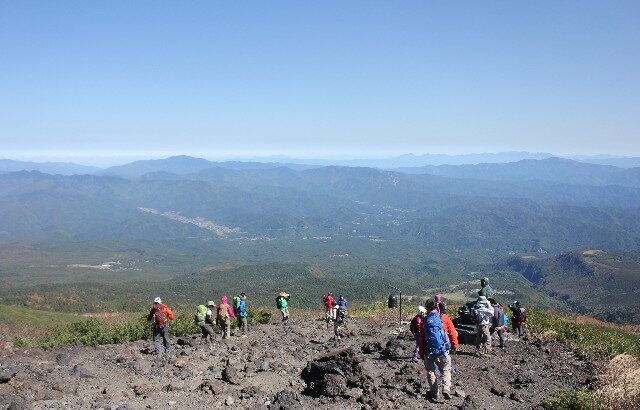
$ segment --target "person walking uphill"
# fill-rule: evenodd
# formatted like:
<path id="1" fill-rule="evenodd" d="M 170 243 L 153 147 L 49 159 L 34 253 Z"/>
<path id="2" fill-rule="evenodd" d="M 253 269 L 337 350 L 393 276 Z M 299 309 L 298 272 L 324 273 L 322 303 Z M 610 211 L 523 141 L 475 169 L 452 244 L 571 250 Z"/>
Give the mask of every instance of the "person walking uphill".
<path id="1" fill-rule="evenodd" d="M 246 294 L 242 291 L 239 298 L 238 305 L 239 329 L 241 329 L 243 337 L 246 337 L 247 331 L 248 311 Z"/>
<path id="2" fill-rule="evenodd" d="M 476 354 L 481 356 L 487 353 L 490 353 L 492 349 L 491 344 L 491 339 L 490 328 L 494 314 L 494 310 L 487 298 L 484 296 L 479 296 L 473 310 L 477 319 L 476 350 Z"/>
<path id="3" fill-rule="evenodd" d="M 169 320 L 174 320 L 174 314 L 167 305 L 163 304 L 160 297 L 156 297 L 152 308 L 146 319 L 152 323 L 154 350 L 155 348 L 155 354 L 161 355 L 161 338 L 164 349 L 164 353 L 169 354 L 171 347 L 169 336 Z"/>
<path id="4" fill-rule="evenodd" d="M 277 307 L 280 311 L 282 315 L 282 321 L 283 323 L 289 320 L 289 316 L 288 303 L 290 296 L 288 293 L 284 292 L 280 292 L 277 298 L 276 299 L 276 305 Z"/>
<path id="5" fill-rule="evenodd" d="M 221 296 L 221 303 L 218 307 L 217 317 L 220 325 L 223 330 L 223 339 L 229 339 L 230 337 L 231 319 L 236 317 L 231 306 L 227 303 L 228 299 L 226 295 Z"/>
<path id="6" fill-rule="evenodd" d="M 451 399 L 451 360 L 448 352 L 450 349 L 450 343 L 443 326 L 442 321 L 434 300 L 430 299 L 425 302 L 425 308 L 428 312 L 424 319 L 423 330 L 425 345 L 424 363 L 426 368 L 429 387 L 429 399 L 433 401 L 439 401 L 437 371 L 442 375 L 443 383 L 442 394 L 446 400 Z"/>

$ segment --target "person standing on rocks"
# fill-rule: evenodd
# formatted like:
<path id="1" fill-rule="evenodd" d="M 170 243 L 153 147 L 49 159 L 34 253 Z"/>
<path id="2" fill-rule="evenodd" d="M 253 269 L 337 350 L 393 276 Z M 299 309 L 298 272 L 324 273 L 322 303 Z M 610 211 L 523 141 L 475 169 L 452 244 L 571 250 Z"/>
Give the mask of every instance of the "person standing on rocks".
<path id="1" fill-rule="evenodd" d="M 451 347 L 449 340 L 443 326 L 440 314 L 437 309 L 436 302 L 432 299 L 428 299 L 425 304 L 425 308 L 428 313 L 424 319 L 423 330 L 425 345 L 424 363 L 426 368 L 429 387 L 429 399 L 433 401 L 439 401 L 437 372 L 441 373 L 443 383 L 442 394 L 446 400 L 451 399 L 451 360 L 448 352 Z"/>
<path id="2" fill-rule="evenodd" d="M 494 298 L 490 298 L 489 301 L 494 310 L 494 314 L 492 320 L 491 333 L 496 332 L 499 338 L 499 348 L 504 352 L 505 346 L 505 326 L 504 317 L 505 317 L 503 308 Z"/>
<path id="3" fill-rule="evenodd" d="M 199 305 L 194 319 L 195 323 L 199 326 L 202 332 L 202 338 L 203 342 L 210 344 L 213 340 L 214 336 L 214 330 L 212 326 L 207 323 L 207 316 L 208 310 L 207 306 L 203 305 Z"/>
<path id="4" fill-rule="evenodd" d="M 323 303 L 325 311 L 325 317 L 327 325 L 327 330 L 329 329 L 329 325 L 331 321 L 331 318 L 332 310 L 335 300 L 331 292 L 328 292 L 327 294 L 323 296 Z"/>
<path id="5" fill-rule="evenodd" d="M 455 353 L 458 348 L 459 344 L 458 339 L 458 333 L 455 327 L 451 318 L 446 312 L 446 306 L 441 295 L 436 295 L 434 298 L 438 310 L 440 314 L 443 325 L 449 339 L 451 346 L 450 354 Z"/>
<path id="6" fill-rule="evenodd" d="M 525 310 L 518 301 L 514 301 L 514 303 L 508 306 L 512 313 L 512 326 L 513 332 L 517 334 L 519 337 L 524 336 L 524 324 L 526 321 Z"/>
<path id="7" fill-rule="evenodd" d="M 489 284 L 489 278 L 485 277 L 481 279 L 481 288 L 479 292 L 478 291 L 479 296 L 484 296 L 488 299 L 494 297 L 494 291 Z"/>
<path id="8" fill-rule="evenodd" d="M 218 321 L 223 331 L 222 336 L 223 339 L 230 339 L 231 319 L 236 317 L 232 308 L 228 303 L 228 298 L 225 294 L 221 298 L 221 303 L 218 307 L 217 315 Z"/>
<path id="9" fill-rule="evenodd" d="M 210 325 L 212 328 L 216 325 L 217 309 L 216 305 L 214 301 L 207 301 L 207 306 L 206 323 Z"/>
<path id="10" fill-rule="evenodd" d="M 411 360 L 414 364 L 418 361 L 418 357 L 423 357 L 424 353 L 423 321 L 424 317 L 427 313 L 426 307 L 419 306 L 416 314 L 412 320 L 410 324 L 410 332 L 414 335 L 415 339 L 415 349 Z"/>
<path id="11" fill-rule="evenodd" d="M 276 305 L 279 310 L 280 310 L 282 317 L 282 321 L 283 323 L 288 321 L 289 317 L 288 303 L 289 301 L 290 295 L 284 291 L 279 293 L 278 297 L 276 299 Z"/>
<path id="12" fill-rule="evenodd" d="M 334 302 L 334 306 L 332 307 L 331 314 L 331 320 L 333 321 L 334 331 L 334 345 L 337 346 L 341 338 L 340 330 L 345 321 L 346 315 L 346 311 L 341 308 L 338 304 Z"/>
<path id="13" fill-rule="evenodd" d="M 487 298 L 484 296 L 480 296 L 474 306 L 473 310 L 477 320 L 476 330 L 477 328 L 476 341 L 476 355 L 482 356 L 491 352 L 492 349 L 491 344 L 491 339 L 490 328 L 492 319 L 494 314 L 494 310 Z"/>
<path id="14" fill-rule="evenodd" d="M 248 328 L 247 323 L 248 325 L 248 315 L 247 300 L 246 295 L 243 291 L 242 293 L 240 293 L 238 305 L 239 329 L 241 329 L 243 337 L 246 337 Z"/>
<path id="15" fill-rule="evenodd" d="M 161 297 L 156 297 L 152 308 L 147 316 L 147 320 L 151 321 L 153 334 L 153 341 L 155 352 L 155 354 L 162 355 L 161 346 L 161 338 L 165 354 L 169 354 L 171 347 L 169 336 L 169 320 L 174 320 L 174 314 L 168 306 L 162 303 Z"/>

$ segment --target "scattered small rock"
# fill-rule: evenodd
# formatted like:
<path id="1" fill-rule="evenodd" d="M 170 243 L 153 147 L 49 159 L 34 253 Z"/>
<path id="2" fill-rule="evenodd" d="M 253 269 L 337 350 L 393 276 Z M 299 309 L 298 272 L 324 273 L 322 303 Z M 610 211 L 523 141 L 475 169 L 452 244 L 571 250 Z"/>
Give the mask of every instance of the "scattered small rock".
<path id="1" fill-rule="evenodd" d="M 81 378 L 94 378 L 96 377 L 95 373 L 88 368 L 84 363 L 80 363 L 76 365 L 75 365 L 73 370 L 73 374 Z"/>
<path id="2" fill-rule="evenodd" d="M 59 365 L 64 366 L 69 365 L 71 361 L 71 354 L 67 352 L 61 352 L 63 353 L 59 353 L 56 357 L 56 361 Z"/>

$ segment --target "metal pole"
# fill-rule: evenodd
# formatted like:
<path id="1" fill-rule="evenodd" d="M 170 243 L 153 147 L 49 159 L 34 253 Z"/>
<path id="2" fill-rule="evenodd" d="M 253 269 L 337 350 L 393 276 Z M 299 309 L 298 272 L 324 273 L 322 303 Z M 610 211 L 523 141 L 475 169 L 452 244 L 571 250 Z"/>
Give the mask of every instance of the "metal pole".
<path id="1" fill-rule="evenodd" d="M 399 297 L 400 299 L 399 304 L 400 322 L 400 326 L 402 326 L 402 293 L 403 292 L 399 291 Z"/>

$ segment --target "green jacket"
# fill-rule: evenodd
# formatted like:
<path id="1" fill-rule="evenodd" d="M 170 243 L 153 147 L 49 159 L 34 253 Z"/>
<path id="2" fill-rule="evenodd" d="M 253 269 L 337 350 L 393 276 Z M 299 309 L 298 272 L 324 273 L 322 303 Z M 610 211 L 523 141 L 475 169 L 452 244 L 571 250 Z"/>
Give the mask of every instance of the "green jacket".
<path id="1" fill-rule="evenodd" d="M 284 309 L 288 308 L 288 303 L 289 297 L 284 297 L 280 296 L 279 298 L 278 296 L 278 308 L 280 309 Z"/>

